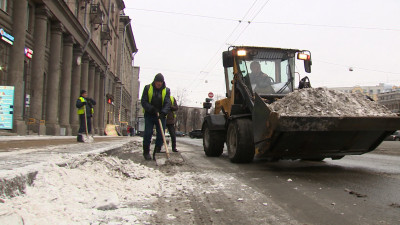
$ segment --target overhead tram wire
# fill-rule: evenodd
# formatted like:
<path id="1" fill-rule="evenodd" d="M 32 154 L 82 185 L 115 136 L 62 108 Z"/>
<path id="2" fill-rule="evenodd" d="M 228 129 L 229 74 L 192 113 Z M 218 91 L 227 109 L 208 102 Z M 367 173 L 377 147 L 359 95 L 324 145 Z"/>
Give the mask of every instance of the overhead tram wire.
<path id="1" fill-rule="evenodd" d="M 236 44 L 235 43 L 241 36 L 248 27 L 252 22 L 264 8 L 270 1 L 271 0 L 267 0 L 252 18 L 252 19 L 248 21 L 248 22 L 244 29 L 243 29 L 232 43 Z M 245 17 L 249 13 L 251 9 L 255 4 L 258 1 L 256 0 L 251 7 L 247 12 L 242 21 L 243 21 Z M 211 72 L 220 61 L 222 59 L 219 59 L 213 66 L 210 70 L 210 72 Z M 209 73 L 206 73 L 204 77 L 201 79 L 205 79 L 208 75 Z M 220 48 L 217 53 L 219 52 L 221 48 Z M 228 38 L 229 39 L 230 35 Z"/>
<path id="2" fill-rule="evenodd" d="M 350 26 L 338 25 L 332 25 L 316 24 L 298 23 L 280 22 L 262 21 L 254 21 L 253 23 L 261 24 L 265 24 L 284 25 L 303 26 L 321 27 L 334 28 L 356 29 L 371 30 L 391 31 L 400 31 L 400 29 L 390 28 L 371 27 Z"/>
<path id="3" fill-rule="evenodd" d="M 351 66 L 352 68 L 357 69 L 369 71 L 381 73 L 394 74 L 400 74 L 400 72 L 392 72 L 377 70 L 371 69 L 355 66 Z M 313 59 L 313 61 L 321 62 L 323 63 L 332 65 L 342 67 L 347 68 L 351 67 L 349 65 L 345 65 L 336 63 L 328 62 L 326 61 Z"/>
<path id="4" fill-rule="evenodd" d="M 204 66 L 202 71 L 206 71 L 206 69 L 208 66 L 212 61 L 220 52 L 221 50 L 225 45 L 231 37 L 239 27 L 244 19 L 246 18 L 250 11 L 254 6 L 257 2 L 259 0 L 255 0 L 242 18 L 242 19 L 237 21 L 240 22 L 237 24 L 233 30 L 228 36 L 225 41 L 224 41 L 216 52 L 210 59 L 206 65 Z M 220 58 L 217 62 L 217 63 L 215 63 L 210 71 L 211 72 L 217 64 L 218 62 L 219 64 Z M 205 75 L 199 80 L 202 80 L 209 75 L 209 73 L 205 73 Z M 189 87 L 190 88 L 195 82 L 192 82 Z"/>
<path id="5" fill-rule="evenodd" d="M 247 21 L 248 22 L 244 29 L 243 29 L 232 43 L 236 44 L 235 43 L 241 36 L 244 32 L 249 26 L 252 22 L 264 8 L 270 1 L 271 0 L 267 0 L 252 18 L 251 20 Z M 221 57 L 211 68 L 209 73 L 205 73 L 205 75 L 199 80 L 202 80 L 206 78 L 211 72 L 216 67 L 214 66 L 218 65 L 221 60 Z M 244 19 L 258 0 L 255 0 L 252 5 L 246 13 L 242 20 L 243 21 Z M 225 42 L 218 50 L 216 54 L 218 54 L 221 49 L 225 44 Z M 231 35 L 226 39 L 228 40 L 235 30 L 231 33 Z M 215 57 L 215 56 L 216 55 L 212 56 Z M 209 62 L 207 65 L 208 66 Z"/>
<path id="6" fill-rule="evenodd" d="M 233 21 L 241 21 L 237 19 L 226 18 L 210 16 L 195 14 L 184 13 L 178 12 L 165 11 L 157 10 L 146 9 L 134 8 L 124 8 L 127 9 L 142 11 L 153 12 L 169 14 L 178 15 L 188 16 L 195 17 L 205 18 L 218 20 Z"/>
<path id="7" fill-rule="evenodd" d="M 223 48 L 226 44 L 227 42 L 235 32 L 241 24 L 242 22 L 246 17 L 250 11 L 254 6 L 258 0 L 255 0 L 253 3 L 242 18 L 242 19 L 237 22 L 239 22 L 235 28 L 233 30 L 228 36 L 225 41 L 221 45 L 214 55 L 210 58 L 209 62 L 204 66 L 202 71 L 205 71 L 207 67 L 218 53 L 220 53 L 221 48 Z"/>
<path id="8" fill-rule="evenodd" d="M 370 30 L 391 31 L 400 31 L 400 29 L 394 28 L 369 27 L 354 26 L 336 25 L 320 24 L 298 23 L 283 22 L 263 21 L 257 21 L 251 20 L 251 23 L 262 24 L 286 25 L 299 26 L 323 27 L 332 28 L 356 29 Z M 240 23 L 245 19 L 238 20 L 240 19 L 228 18 L 218 17 L 203 15 L 195 14 L 183 13 L 179 12 L 165 11 L 158 10 L 144 9 L 128 7 L 124 9 L 152 12 L 170 14 L 186 16 L 197 17 L 211 19 L 219 20 L 232 21 L 236 21 Z M 247 14 L 250 10 L 248 10 Z M 254 1 L 257 2 L 257 0 Z"/>

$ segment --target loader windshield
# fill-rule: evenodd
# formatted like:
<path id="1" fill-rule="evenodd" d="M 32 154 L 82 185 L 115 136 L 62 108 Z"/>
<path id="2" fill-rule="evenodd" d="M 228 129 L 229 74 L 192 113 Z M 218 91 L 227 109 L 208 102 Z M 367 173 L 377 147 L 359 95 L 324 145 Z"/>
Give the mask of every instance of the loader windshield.
<path id="1" fill-rule="evenodd" d="M 272 59 L 254 58 L 250 60 L 238 60 L 240 70 L 245 81 L 249 88 L 251 87 L 252 91 L 257 93 L 261 95 L 276 94 L 283 94 L 288 93 L 293 91 L 293 86 L 292 79 L 294 72 L 294 62 L 293 58 L 280 59 Z"/>

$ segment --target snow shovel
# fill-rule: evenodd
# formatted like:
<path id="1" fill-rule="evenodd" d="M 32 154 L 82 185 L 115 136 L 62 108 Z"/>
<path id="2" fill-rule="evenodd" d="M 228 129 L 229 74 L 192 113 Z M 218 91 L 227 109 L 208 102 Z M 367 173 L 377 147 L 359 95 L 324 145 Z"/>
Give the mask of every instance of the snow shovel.
<path id="1" fill-rule="evenodd" d="M 94 141 L 94 138 L 88 134 L 88 127 L 87 120 L 86 105 L 84 105 L 84 110 L 85 124 L 86 132 L 86 136 L 83 135 L 82 138 L 85 143 L 90 143 Z"/>
<path id="2" fill-rule="evenodd" d="M 173 164 L 182 164 L 184 160 L 183 159 L 179 152 L 175 153 L 169 153 L 169 152 L 165 136 L 163 127 L 160 119 L 158 118 L 158 121 L 160 128 L 163 140 L 163 142 L 165 149 L 165 154 L 163 153 L 156 153 L 153 158 L 156 160 L 156 165 L 159 166 L 164 165 L 167 163 L 172 165 Z M 159 115 L 157 112 L 157 114 L 157 118 Z"/>

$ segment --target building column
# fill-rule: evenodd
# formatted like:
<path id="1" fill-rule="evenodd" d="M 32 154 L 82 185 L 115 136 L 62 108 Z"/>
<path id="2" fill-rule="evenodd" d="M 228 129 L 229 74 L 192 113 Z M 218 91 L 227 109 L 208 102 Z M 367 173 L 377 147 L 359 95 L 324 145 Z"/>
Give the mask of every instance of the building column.
<path id="1" fill-rule="evenodd" d="M 99 135 L 104 135 L 105 125 L 104 126 L 105 108 L 105 89 L 104 91 L 105 85 L 105 76 L 103 72 L 100 77 L 99 96 L 99 117 Z"/>
<path id="2" fill-rule="evenodd" d="M 9 64 L 8 85 L 14 86 L 14 94 L 13 117 L 13 131 L 19 135 L 26 135 L 27 127 L 23 117 L 23 112 L 25 100 L 23 95 L 24 93 L 23 79 L 24 73 L 24 54 L 26 35 L 26 30 L 27 4 L 27 0 L 14 0 L 13 17 L 13 22 L 12 31 L 15 38 L 13 45 L 10 52 Z"/>
<path id="3" fill-rule="evenodd" d="M 58 121 L 59 97 L 60 76 L 61 68 L 61 61 L 62 39 L 63 25 L 59 22 L 53 22 L 51 25 L 50 49 L 49 70 L 47 80 L 46 108 L 46 135 L 60 135 L 60 127 Z"/>
<path id="4" fill-rule="evenodd" d="M 82 62 L 81 69 L 82 69 L 81 74 L 81 80 L 80 89 L 88 91 L 88 83 L 89 63 L 89 57 L 87 53 L 85 53 L 82 58 Z M 89 95 L 89 92 L 88 93 Z"/>
<path id="5" fill-rule="evenodd" d="M 100 111 L 103 109 L 101 108 L 100 107 L 100 69 L 98 66 L 95 69 L 94 82 L 94 94 L 93 96 L 97 104 L 95 108 L 93 120 L 94 129 L 94 133 L 97 134 L 101 134 L 99 131 L 99 125 Z"/>
<path id="6" fill-rule="evenodd" d="M 62 67 L 60 97 L 60 112 L 59 110 L 60 115 L 59 120 L 60 118 L 60 127 L 65 129 L 65 135 L 69 136 L 73 134 L 72 133 L 70 123 L 70 117 L 71 87 L 71 83 L 73 60 L 73 46 L 74 38 L 70 35 L 66 35 L 64 38 L 63 48 Z"/>
<path id="7" fill-rule="evenodd" d="M 38 124 L 40 120 L 44 119 L 42 109 L 44 88 L 43 84 L 45 68 L 45 55 L 47 35 L 47 29 L 48 19 L 50 16 L 50 12 L 45 6 L 41 6 L 36 8 L 35 21 L 34 28 L 34 45 L 33 47 L 34 55 L 32 60 L 31 89 L 30 117 L 36 119 Z M 44 124 L 42 124 L 37 126 L 33 126 L 33 131 L 41 135 L 45 134 L 46 129 Z"/>
<path id="8" fill-rule="evenodd" d="M 96 64 L 95 63 L 92 59 L 89 63 L 89 67 L 88 80 L 88 94 L 89 98 L 93 98 L 94 100 L 94 88 L 95 82 L 94 84 Z"/>
<path id="9" fill-rule="evenodd" d="M 72 75 L 71 79 L 70 98 L 70 118 L 69 118 L 71 129 L 72 135 L 77 135 L 79 127 L 79 121 L 77 113 L 76 102 L 80 95 L 80 89 L 81 73 L 82 69 L 81 68 L 81 64 L 80 60 L 78 60 L 82 55 L 82 51 L 79 45 L 74 48 L 73 56 L 73 60 Z"/>

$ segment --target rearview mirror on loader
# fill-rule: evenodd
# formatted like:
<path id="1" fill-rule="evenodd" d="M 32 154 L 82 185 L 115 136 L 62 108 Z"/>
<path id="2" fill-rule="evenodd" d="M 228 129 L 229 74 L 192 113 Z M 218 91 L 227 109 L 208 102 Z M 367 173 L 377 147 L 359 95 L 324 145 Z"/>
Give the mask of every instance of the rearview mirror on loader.
<path id="1" fill-rule="evenodd" d="M 311 58 L 311 52 L 309 51 L 302 51 L 304 52 L 299 52 L 297 55 L 297 59 L 303 60 L 304 62 L 304 66 L 305 70 L 307 73 L 311 73 L 311 67 L 312 63 Z"/>
<path id="2" fill-rule="evenodd" d="M 234 63 L 233 54 L 232 56 L 232 51 L 224 51 L 222 55 L 223 57 L 223 65 L 225 68 L 229 67 L 233 67 Z"/>

